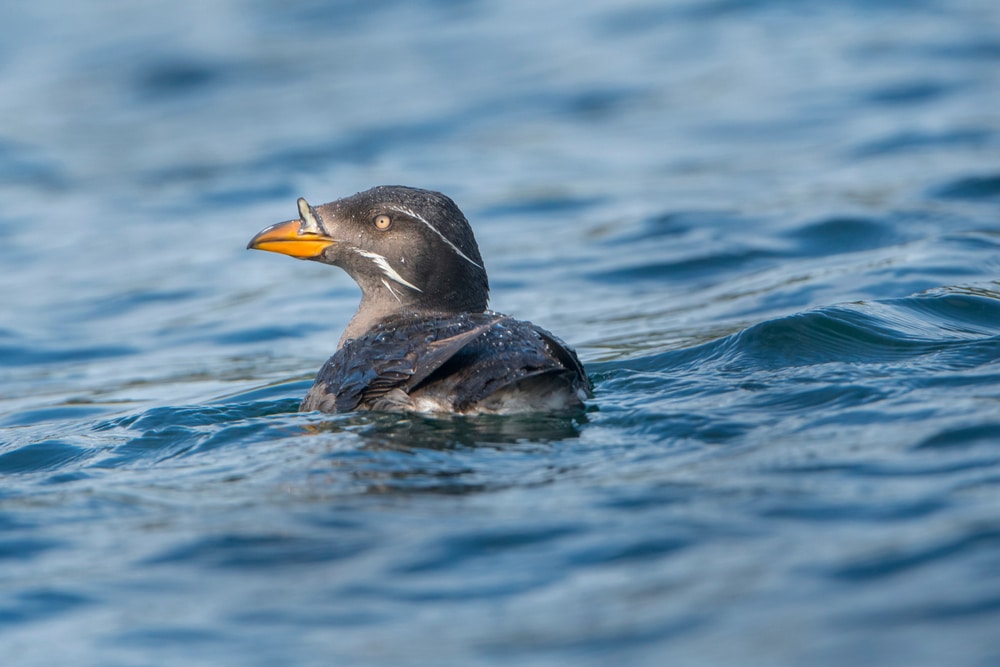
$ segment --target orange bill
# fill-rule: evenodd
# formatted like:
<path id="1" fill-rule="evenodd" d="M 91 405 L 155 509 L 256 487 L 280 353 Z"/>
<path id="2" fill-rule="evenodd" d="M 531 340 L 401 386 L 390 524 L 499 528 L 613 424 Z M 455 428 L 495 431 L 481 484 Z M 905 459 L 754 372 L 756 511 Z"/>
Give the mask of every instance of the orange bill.
<path id="1" fill-rule="evenodd" d="M 303 230 L 302 220 L 292 220 L 267 227 L 252 238 L 247 247 L 249 249 L 255 249 L 279 253 L 302 259 L 308 259 L 317 257 L 322 254 L 323 250 L 337 241 L 322 234 Z"/>

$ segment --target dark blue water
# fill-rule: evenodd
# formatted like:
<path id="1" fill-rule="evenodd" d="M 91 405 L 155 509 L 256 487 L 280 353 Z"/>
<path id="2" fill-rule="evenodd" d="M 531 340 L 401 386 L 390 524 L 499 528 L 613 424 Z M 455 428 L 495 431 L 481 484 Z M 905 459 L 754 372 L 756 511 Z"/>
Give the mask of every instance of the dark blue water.
<path id="1" fill-rule="evenodd" d="M 1000 665 L 1000 5 L 991 0 L 567 2 L 170 1 L 137 3 L 7 2 L 0 12 L 0 663 L 7 665 L 957 665 Z M 298 415 L 296 407 L 355 307 L 357 287 L 334 268 L 243 250 L 255 231 L 294 215 L 297 196 L 321 203 L 384 182 L 440 189 L 455 198 L 473 221 L 491 278 L 494 308 L 538 323 L 576 345 L 596 384 L 591 410 L 578 417 L 453 419 L 369 414 Z"/>

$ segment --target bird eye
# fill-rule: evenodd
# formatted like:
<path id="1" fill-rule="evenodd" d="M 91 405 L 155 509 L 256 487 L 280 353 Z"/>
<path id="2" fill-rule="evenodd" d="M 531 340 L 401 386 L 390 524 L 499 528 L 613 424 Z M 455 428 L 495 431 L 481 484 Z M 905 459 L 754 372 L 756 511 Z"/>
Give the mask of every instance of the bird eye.
<path id="1" fill-rule="evenodd" d="M 373 219 L 373 223 L 376 228 L 381 231 L 384 231 L 389 229 L 392 223 L 392 219 L 388 215 L 384 214 L 379 214 Z"/>

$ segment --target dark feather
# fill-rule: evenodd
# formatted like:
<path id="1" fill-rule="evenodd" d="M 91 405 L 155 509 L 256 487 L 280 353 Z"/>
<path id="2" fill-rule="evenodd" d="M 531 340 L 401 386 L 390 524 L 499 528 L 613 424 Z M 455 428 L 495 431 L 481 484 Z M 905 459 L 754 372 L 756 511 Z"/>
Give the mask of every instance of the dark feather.
<path id="1" fill-rule="evenodd" d="M 349 341 L 323 366 L 301 409 L 343 412 L 359 409 L 406 409 L 419 399 L 448 403 L 450 409 L 460 412 L 472 410 L 521 382 L 546 377 L 584 395 L 590 395 L 590 384 L 574 352 L 549 333 L 531 324 L 491 312 L 433 317 L 396 316 L 381 322 L 360 338 Z"/>

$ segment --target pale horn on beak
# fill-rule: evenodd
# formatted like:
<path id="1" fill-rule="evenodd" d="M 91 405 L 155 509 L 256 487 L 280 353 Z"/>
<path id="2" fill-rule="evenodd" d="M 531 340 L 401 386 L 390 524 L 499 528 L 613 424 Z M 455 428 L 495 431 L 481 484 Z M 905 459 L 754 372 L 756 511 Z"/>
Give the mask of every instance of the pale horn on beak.
<path id="1" fill-rule="evenodd" d="M 247 248 L 275 252 L 302 259 L 313 259 L 319 257 L 326 248 L 337 242 L 325 233 L 319 223 L 315 210 L 303 198 L 299 198 L 297 204 L 301 219 L 283 222 L 267 227 L 252 238 Z"/>

